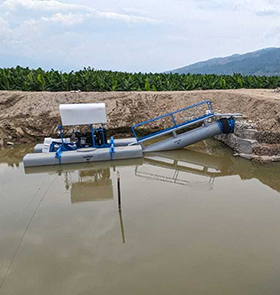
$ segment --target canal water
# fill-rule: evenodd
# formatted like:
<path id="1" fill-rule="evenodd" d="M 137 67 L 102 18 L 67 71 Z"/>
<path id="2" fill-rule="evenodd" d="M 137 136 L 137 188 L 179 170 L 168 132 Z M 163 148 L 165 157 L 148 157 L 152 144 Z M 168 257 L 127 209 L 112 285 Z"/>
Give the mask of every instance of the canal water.
<path id="1" fill-rule="evenodd" d="M 209 140 L 183 150 L 153 154 L 137 160 L 80 165 L 24 169 L 22 159 L 25 154 L 32 150 L 32 146 L 21 146 L 0 150 L 0 295 L 94 294 L 99 295 L 148 295 L 152 294 L 167 295 L 173 294 L 218 295 L 231 294 L 274 295 L 280 293 L 280 164 L 275 163 L 262 165 L 234 157 L 229 149 L 214 140 Z M 118 208 L 117 181 L 117 170 L 121 177 L 121 212 Z"/>

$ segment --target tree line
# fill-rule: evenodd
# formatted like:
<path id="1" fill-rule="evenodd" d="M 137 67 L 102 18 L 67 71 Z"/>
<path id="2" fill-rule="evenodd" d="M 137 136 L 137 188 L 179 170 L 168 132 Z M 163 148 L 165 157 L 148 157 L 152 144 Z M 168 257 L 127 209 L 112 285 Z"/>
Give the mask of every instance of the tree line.
<path id="1" fill-rule="evenodd" d="M 42 91 L 65 91 L 78 90 L 87 92 L 90 91 L 180 91 L 197 90 L 220 89 L 231 89 L 246 88 L 250 89 L 259 88 L 263 88 L 272 89 L 280 87 L 280 76 L 250 76 L 252 75 L 243 76 L 239 74 L 227 75 L 203 74 L 186 74 L 164 73 L 132 73 L 97 70 L 89 67 L 78 71 L 72 71 L 68 73 L 54 70 L 44 71 L 42 68 L 34 69 L 25 68 L 18 66 L 14 68 L 0 68 L 0 90 Z"/>

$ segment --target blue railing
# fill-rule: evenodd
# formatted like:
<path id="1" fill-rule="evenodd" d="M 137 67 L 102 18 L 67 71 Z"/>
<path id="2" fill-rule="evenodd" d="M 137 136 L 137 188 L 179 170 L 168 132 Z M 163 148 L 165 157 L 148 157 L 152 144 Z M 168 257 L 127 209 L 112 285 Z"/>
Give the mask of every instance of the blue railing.
<path id="1" fill-rule="evenodd" d="M 183 108 L 157 117 L 138 124 L 132 126 L 131 128 L 133 133 L 135 137 L 138 142 L 141 141 L 146 140 L 162 133 L 170 132 L 175 129 L 203 120 L 214 116 L 214 113 L 212 107 L 211 101 L 202 101 L 202 102 L 189 106 Z M 135 128 L 145 125 L 163 118 L 168 118 L 166 117 L 171 117 L 173 124 L 173 126 L 164 129 L 153 133 L 142 137 L 138 137 L 136 133 Z M 200 106 L 205 104 L 206 106 L 207 104 L 207 111 L 204 115 L 196 117 L 195 119 L 189 120 L 179 124 L 177 123 L 175 118 L 174 115 Z"/>

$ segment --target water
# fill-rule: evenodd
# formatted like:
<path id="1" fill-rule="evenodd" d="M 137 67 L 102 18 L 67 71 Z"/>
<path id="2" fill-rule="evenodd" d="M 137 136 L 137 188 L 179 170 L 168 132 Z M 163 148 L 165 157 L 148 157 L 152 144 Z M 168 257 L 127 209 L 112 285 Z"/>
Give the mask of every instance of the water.
<path id="1" fill-rule="evenodd" d="M 212 295 L 239 294 L 280 294 L 280 258 L 280 163 L 261 165 L 231 156 L 231 152 L 222 145 L 214 141 L 206 141 L 186 150 L 154 154 L 138 160 L 82 165 L 71 165 L 63 167 L 51 167 L 23 170 L 22 158 L 32 147 L 26 146 L 0 150 L 0 284 L 4 280 L 0 294 L 42 294 L 53 294 L 142 295 L 158 294 L 162 295 L 179 294 Z M 121 174 L 122 211 L 119 215 L 116 180 L 117 171 Z"/>

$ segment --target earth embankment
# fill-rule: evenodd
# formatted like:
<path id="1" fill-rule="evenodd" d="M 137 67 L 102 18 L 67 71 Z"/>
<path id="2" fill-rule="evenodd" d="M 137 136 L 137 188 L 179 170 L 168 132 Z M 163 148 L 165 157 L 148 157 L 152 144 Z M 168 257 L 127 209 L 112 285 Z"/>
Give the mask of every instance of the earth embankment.
<path id="1" fill-rule="evenodd" d="M 260 137 L 259 141 L 266 144 L 279 144 L 280 120 L 280 93 L 270 90 L 257 89 L 255 90 L 239 89 L 241 90 L 220 90 L 198 91 L 166 92 L 46 92 L 36 92 L 4 91 L 0 92 L 0 145 L 4 145 L 10 142 L 15 144 L 39 141 L 48 136 L 57 136 L 57 126 L 60 122 L 59 109 L 59 104 L 68 103 L 81 103 L 104 102 L 106 106 L 108 121 L 108 130 L 112 133 L 116 133 L 129 132 L 130 126 L 140 122 L 203 100 L 210 100 L 215 111 L 220 112 L 233 113 L 237 112 L 243 114 L 247 121 L 254 124 L 254 128 L 259 131 L 256 136 Z"/>

